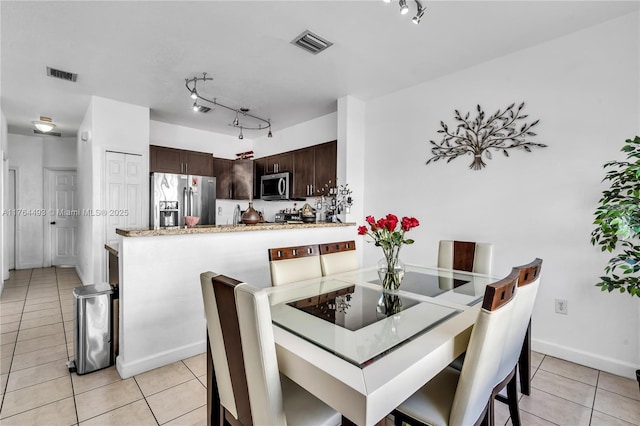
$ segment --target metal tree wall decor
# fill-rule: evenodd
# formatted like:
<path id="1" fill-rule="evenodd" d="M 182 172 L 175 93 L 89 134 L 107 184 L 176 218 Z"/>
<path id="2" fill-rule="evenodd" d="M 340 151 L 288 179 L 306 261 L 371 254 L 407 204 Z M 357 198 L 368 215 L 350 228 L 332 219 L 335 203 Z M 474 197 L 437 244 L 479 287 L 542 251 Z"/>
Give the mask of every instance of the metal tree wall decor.
<path id="1" fill-rule="evenodd" d="M 430 141 L 433 146 L 430 150 L 434 156 L 428 160 L 426 164 L 447 158 L 447 163 L 461 155 L 468 154 L 473 155 L 474 159 L 469 167 L 474 170 L 479 170 L 487 166 L 483 160 L 483 154 L 489 161 L 492 157 L 490 150 L 502 151 L 505 156 L 509 156 L 508 150 L 516 148 L 531 152 L 531 147 L 547 147 L 545 144 L 531 142 L 527 139 L 537 135 L 531 129 L 539 123 L 538 119 L 529 124 L 522 121 L 529 116 L 521 113 L 525 103 L 523 101 L 516 109 L 515 102 L 502 111 L 498 110 L 492 115 L 487 117 L 481 107 L 477 104 L 477 115 L 475 119 L 469 120 L 470 112 L 463 117 L 456 108 L 455 113 L 455 119 L 458 123 L 455 130 L 450 130 L 447 124 L 440 122 L 442 129 L 437 132 L 444 134 L 440 142 Z"/>

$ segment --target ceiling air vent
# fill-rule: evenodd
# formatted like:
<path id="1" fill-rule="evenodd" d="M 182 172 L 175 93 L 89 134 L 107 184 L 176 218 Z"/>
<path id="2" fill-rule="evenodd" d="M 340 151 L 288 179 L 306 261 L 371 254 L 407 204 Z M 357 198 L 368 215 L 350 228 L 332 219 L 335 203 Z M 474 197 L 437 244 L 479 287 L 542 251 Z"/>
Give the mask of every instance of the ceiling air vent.
<path id="1" fill-rule="evenodd" d="M 196 105 L 197 110 L 195 111 L 201 113 L 206 113 L 210 111 L 211 109 L 211 108 L 206 106 L 200 105 Z"/>
<path id="2" fill-rule="evenodd" d="M 332 43 L 315 34 L 308 30 L 306 30 L 292 41 L 291 43 L 296 45 L 309 52 L 314 54 L 318 54 L 332 45 Z"/>
<path id="3" fill-rule="evenodd" d="M 56 78 L 69 81 L 76 82 L 77 78 L 77 74 L 61 70 L 56 69 L 49 67 L 47 67 L 47 75 Z"/>
<path id="4" fill-rule="evenodd" d="M 36 129 L 33 130 L 34 134 L 36 134 L 46 136 L 50 136 L 61 137 L 61 133 L 57 132 L 43 132 Z"/>

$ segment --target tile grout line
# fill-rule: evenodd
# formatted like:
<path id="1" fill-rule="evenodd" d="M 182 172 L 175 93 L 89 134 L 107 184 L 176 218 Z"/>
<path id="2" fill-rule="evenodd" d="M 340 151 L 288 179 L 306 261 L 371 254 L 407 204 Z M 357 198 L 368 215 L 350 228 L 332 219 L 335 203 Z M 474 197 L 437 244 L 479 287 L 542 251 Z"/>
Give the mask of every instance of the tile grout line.
<path id="1" fill-rule="evenodd" d="M 26 300 L 30 285 L 33 272 L 32 268 L 29 273 L 29 280 L 23 301 L 22 310 L 21 310 L 19 323 L 13 350 L 11 356 L 11 361 L 9 366 L 9 370 L 7 374 L 7 380 L 4 387 L 2 395 L 2 399 L 0 402 L 0 418 L 2 413 L 2 409 L 4 408 L 4 404 L 5 398 L 7 394 L 6 390 L 8 386 L 11 375 L 14 357 L 19 335 L 20 335 L 20 326 L 22 323 L 22 318 L 26 304 Z"/>
<path id="2" fill-rule="evenodd" d="M 157 425 L 161 425 L 155 414 L 147 399 L 147 396 L 145 395 L 138 382 L 135 375 L 132 377 L 142 396 L 144 401 L 152 415 Z"/>
<path id="3" fill-rule="evenodd" d="M 62 315 L 62 302 L 60 296 L 60 285 L 58 277 L 58 267 L 55 268 L 56 283 L 60 313 L 62 322 L 62 326 L 65 343 L 65 351 L 67 354 L 67 362 L 71 360 L 68 352 L 68 345 L 67 334 L 64 325 L 64 318 Z M 79 424 L 79 417 L 74 386 L 74 383 L 72 377 L 72 373 L 67 367 L 70 382 L 73 401 L 76 424 Z M 74 343 L 74 349 L 75 347 L 75 341 Z"/>

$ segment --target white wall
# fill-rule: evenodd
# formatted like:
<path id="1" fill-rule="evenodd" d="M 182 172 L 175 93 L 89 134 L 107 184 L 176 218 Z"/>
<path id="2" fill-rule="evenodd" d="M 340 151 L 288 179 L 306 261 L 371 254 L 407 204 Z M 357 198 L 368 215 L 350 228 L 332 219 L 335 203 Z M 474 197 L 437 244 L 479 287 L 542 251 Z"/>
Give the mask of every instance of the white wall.
<path id="1" fill-rule="evenodd" d="M 367 103 L 367 126 L 365 211 L 378 217 L 389 212 L 418 217 L 422 225 L 410 233 L 417 243 L 403 248 L 401 256 L 408 263 L 432 265 L 436 263 L 438 239 L 453 239 L 491 242 L 495 244 L 495 274 L 504 275 L 514 266 L 527 263 L 537 257 L 543 258 L 542 282 L 533 317 L 534 348 L 545 353 L 630 377 L 640 365 L 639 319 L 640 305 L 638 299 L 618 294 L 603 294 L 594 285 L 609 258 L 589 243 L 594 211 L 602 189 L 603 162 L 622 157 L 619 150 L 624 140 L 640 133 L 639 66 L 639 15 L 634 13 L 595 27 L 473 67 L 451 75 Z M 497 152 L 484 170 L 474 172 L 468 168 L 470 157 L 424 165 L 431 156 L 428 141 L 437 139 L 440 119 L 453 126 L 453 109 L 473 112 L 478 102 L 490 113 L 511 103 L 526 101 L 525 111 L 532 120 L 539 118 L 537 141 L 548 144 L 548 148 L 514 152 L 507 158 Z M 554 313 L 554 298 L 568 299 L 568 316 Z M 368 244 L 364 263 L 372 264 L 382 255 Z"/>
<path id="2" fill-rule="evenodd" d="M 94 211 L 104 209 L 106 205 L 105 201 L 104 184 L 106 178 L 104 168 L 106 151 L 112 151 L 133 154 L 142 156 L 142 176 L 149 176 L 149 108 L 93 96 L 80 129 L 77 140 L 78 170 L 78 186 L 79 208 Z M 105 220 L 104 216 L 80 216 L 79 227 L 79 260 L 77 270 L 84 285 L 106 281 L 106 253 L 104 246 L 106 241 Z M 148 206 L 148 191 L 143 191 L 144 197 L 141 205 Z M 144 211 L 143 227 L 148 226 L 148 212 Z M 84 132 L 88 132 L 88 141 L 83 141 L 80 136 Z"/>
<path id="3" fill-rule="evenodd" d="M 59 138 L 8 134 L 8 166 L 16 169 L 16 207 L 24 212 L 16 217 L 16 268 L 20 269 L 41 267 L 45 264 L 44 242 L 45 223 L 48 218 L 35 212 L 44 209 L 44 168 L 59 169 L 72 169 L 76 167 L 75 139 L 71 138 Z"/>
<path id="4" fill-rule="evenodd" d="M 0 108 L 0 211 L 4 211 L 6 203 L 5 198 L 8 191 L 8 163 L 7 158 L 8 136 L 8 129 L 6 119 Z M 0 295 L 4 287 L 4 280 L 9 279 L 10 276 L 8 268 L 9 263 L 7 246 L 8 242 L 5 236 L 5 223 L 8 217 L 4 215 L 0 221 Z"/>
<path id="5" fill-rule="evenodd" d="M 332 113 L 280 130 L 274 130 L 270 139 L 266 135 L 253 139 L 253 145 L 254 157 L 258 158 L 267 156 L 335 140 L 337 139 L 337 113 Z"/>
<path id="6" fill-rule="evenodd" d="M 232 159 L 236 158 L 236 153 L 245 152 L 252 149 L 252 141 L 246 137 L 240 141 L 237 137 L 171 124 L 155 121 L 150 121 L 150 131 L 149 144 L 190 150 L 211 153 L 216 157 Z"/>

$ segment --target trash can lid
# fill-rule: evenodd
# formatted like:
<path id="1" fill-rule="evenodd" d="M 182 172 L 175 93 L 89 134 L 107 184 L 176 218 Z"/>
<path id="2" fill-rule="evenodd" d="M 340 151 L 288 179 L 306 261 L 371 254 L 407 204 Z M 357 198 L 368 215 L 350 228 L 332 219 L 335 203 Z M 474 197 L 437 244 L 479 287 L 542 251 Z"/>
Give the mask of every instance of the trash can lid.
<path id="1" fill-rule="evenodd" d="M 111 286 L 107 283 L 103 283 L 98 285 L 91 285 L 81 286 L 74 288 L 73 292 L 74 298 L 81 298 L 94 297 L 100 295 L 111 294 L 113 291 Z"/>

